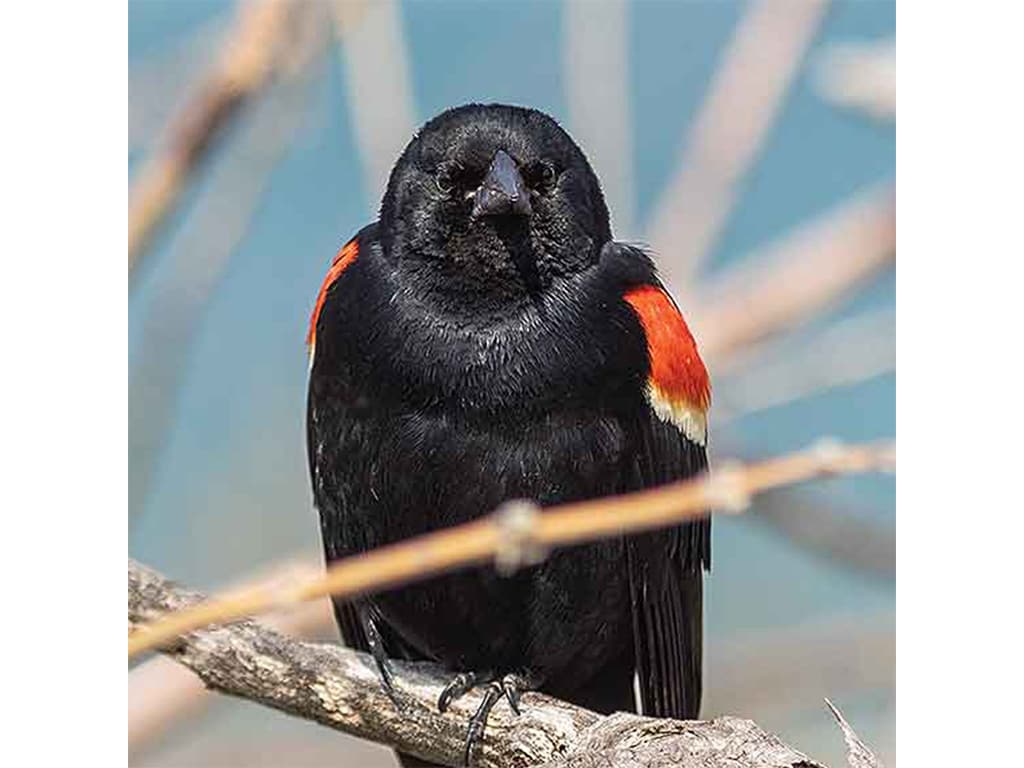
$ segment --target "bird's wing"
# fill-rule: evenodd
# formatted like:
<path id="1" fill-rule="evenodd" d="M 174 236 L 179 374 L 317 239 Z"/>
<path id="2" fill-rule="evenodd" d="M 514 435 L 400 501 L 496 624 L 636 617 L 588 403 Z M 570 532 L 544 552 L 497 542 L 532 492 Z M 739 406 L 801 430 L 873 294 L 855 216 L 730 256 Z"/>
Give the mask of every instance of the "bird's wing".
<path id="1" fill-rule="evenodd" d="M 698 717 L 701 695 L 703 569 L 710 567 L 710 521 L 706 519 L 663 531 L 629 537 L 626 543 L 633 614 L 635 659 L 644 714 L 689 719 Z M 634 485 L 644 488 L 684 479 L 702 472 L 707 466 L 706 413 L 710 398 L 707 374 L 693 339 L 676 305 L 659 284 L 636 287 L 624 296 L 633 307 L 644 330 L 650 366 L 646 390 L 646 407 L 638 414 L 634 428 L 635 446 Z"/>
<path id="2" fill-rule="evenodd" d="M 339 516 L 330 495 L 324 493 L 321 473 L 319 445 L 326 438 L 321 433 L 320 415 L 324 404 L 320 402 L 322 395 L 315 385 L 311 374 L 307 403 L 306 431 L 307 435 L 307 455 L 314 502 L 320 514 L 327 560 L 334 559 L 332 540 L 336 532 L 332 530 Z M 315 357 L 317 332 L 322 311 L 335 285 L 344 271 L 355 261 L 359 254 L 359 235 L 346 242 L 333 259 L 318 293 L 311 316 L 306 341 L 309 348 L 311 367 Z M 365 651 L 370 649 L 354 603 L 334 600 L 335 616 L 345 644 L 354 649 Z"/>
<path id="3" fill-rule="evenodd" d="M 349 501 L 347 495 L 327 490 L 332 480 L 323 476 L 322 456 L 325 443 L 335 438 L 325 424 L 331 420 L 325 414 L 338 415 L 338 393 L 332 385 L 330 373 L 322 377 L 315 364 L 318 331 L 325 309 L 333 299 L 335 288 L 343 278 L 343 273 L 355 263 L 362 251 L 374 247 L 376 236 L 376 224 L 371 224 L 362 230 L 342 247 L 332 261 L 320 289 L 312 312 L 306 341 L 309 348 L 311 374 L 307 402 L 307 454 L 314 501 L 319 513 L 326 558 L 329 562 L 352 553 L 356 549 L 344 522 L 351 510 L 343 508 Z M 333 603 L 336 619 L 345 644 L 355 650 L 371 651 L 364 621 L 372 620 L 390 657 L 416 659 L 415 653 L 384 622 L 370 598 L 357 602 L 334 599 Z"/>

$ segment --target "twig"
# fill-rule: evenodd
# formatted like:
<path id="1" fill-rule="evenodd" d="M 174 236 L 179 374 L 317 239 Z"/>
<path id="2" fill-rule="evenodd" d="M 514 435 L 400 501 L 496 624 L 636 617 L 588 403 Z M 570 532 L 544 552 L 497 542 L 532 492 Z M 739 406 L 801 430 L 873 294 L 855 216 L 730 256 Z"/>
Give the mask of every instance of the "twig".
<path id="1" fill-rule="evenodd" d="M 882 764 L 869 748 L 865 745 L 832 702 L 826 698 L 825 702 L 837 721 L 843 733 L 848 749 L 848 760 L 851 768 L 883 768 Z"/>
<path id="2" fill-rule="evenodd" d="M 708 509 L 743 510 L 753 494 L 826 474 L 857 473 L 893 468 L 895 461 L 895 443 L 844 446 L 832 443 L 743 467 L 727 465 L 706 477 L 636 493 L 556 506 L 530 519 L 528 529 L 520 532 L 522 548 L 545 549 L 663 527 L 706 515 Z M 502 516 L 489 516 L 477 521 L 401 542 L 337 562 L 320 578 L 274 589 L 247 590 L 207 602 L 185 612 L 173 614 L 128 635 L 129 658 L 206 624 L 228 621 L 326 595 L 354 596 L 486 561 L 508 550 L 508 538 Z"/>
<path id="3" fill-rule="evenodd" d="M 703 349 L 712 361 L 723 359 L 740 348 L 789 328 L 812 315 L 895 262 L 895 201 L 893 187 L 887 186 L 861 195 L 825 216 L 808 224 L 706 284 L 699 292 L 700 301 L 691 311 Z"/>
<path id="4" fill-rule="evenodd" d="M 208 686 L 449 766 L 460 764 L 466 724 L 481 696 L 474 692 L 455 702 L 447 714 L 438 714 L 435 703 L 447 677 L 433 665 L 397 663 L 395 680 L 402 708 L 396 708 L 381 687 L 375 665 L 368 656 L 341 647 L 302 643 L 247 620 L 227 626 L 212 627 L 186 636 L 166 653 L 196 672 Z M 750 721 L 727 716 L 710 721 L 678 721 L 647 718 L 619 713 L 608 718 L 540 694 L 525 694 L 518 718 L 499 706 L 492 713 L 484 740 L 473 756 L 475 768 L 522 768 L 544 764 L 551 768 L 631 764 L 638 768 L 731 766 L 735 768 L 822 768 Z M 128 621 L 145 621 L 165 612 L 183 609 L 202 602 L 203 596 L 173 586 L 156 573 L 129 560 L 128 579 Z"/>
<path id="5" fill-rule="evenodd" d="M 665 277 L 678 289 L 688 291 L 701 264 L 713 248 L 733 206 L 739 183 L 754 161 L 782 105 L 789 86 L 828 6 L 824 0 L 779 3 L 769 0 L 754 1 L 737 28 L 690 133 L 678 176 L 671 182 L 654 217 L 649 239 L 660 258 Z"/>
<path id="6" fill-rule="evenodd" d="M 140 256 L 155 230 L 176 204 L 188 177 L 206 155 L 214 138 L 239 111 L 244 103 L 267 83 L 282 52 L 282 41 L 288 28 L 288 12 L 291 5 L 283 0 L 259 0 L 259 2 L 239 2 L 235 27 L 230 34 L 218 62 L 171 124 L 161 150 L 148 159 L 132 185 L 129 208 L 128 263 L 129 273 L 137 266 Z"/>

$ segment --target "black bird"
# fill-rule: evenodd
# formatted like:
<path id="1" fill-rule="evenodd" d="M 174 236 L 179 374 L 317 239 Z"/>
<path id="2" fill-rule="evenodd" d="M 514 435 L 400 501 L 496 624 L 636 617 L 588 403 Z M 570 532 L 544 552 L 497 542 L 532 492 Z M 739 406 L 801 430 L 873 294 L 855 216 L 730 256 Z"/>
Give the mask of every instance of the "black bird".
<path id="1" fill-rule="evenodd" d="M 449 110 L 427 123 L 407 146 L 391 173 L 378 221 L 364 228 L 339 251 L 319 292 L 309 331 L 311 362 L 307 418 L 308 458 L 327 561 L 477 518 L 511 499 L 530 499 L 543 506 L 641 489 L 694 475 L 706 468 L 708 377 L 688 327 L 641 249 L 612 240 L 608 213 L 598 180 L 581 150 L 553 119 L 535 110 L 501 105 L 468 105 Z M 467 732 L 466 761 L 494 703 L 504 695 L 515 709 L 522 690 L 539 690 L 601 712 L 635 709 L 633 677 L 638 674 L 643 713 L 695 719 L 701 703 L 702 573 L 710 564 L 710 522 L 700 521 L 672 529 L 565 549 L 507 578 L 483 566 L 353 601 L 335 600 L 336 617 L 346 644 L 373 653 L 390 692 L 389 659 L 435 660 L 456 674 L 439 703 L 442 708 L 475 685 L 488 685 L 484 703 Z"/>

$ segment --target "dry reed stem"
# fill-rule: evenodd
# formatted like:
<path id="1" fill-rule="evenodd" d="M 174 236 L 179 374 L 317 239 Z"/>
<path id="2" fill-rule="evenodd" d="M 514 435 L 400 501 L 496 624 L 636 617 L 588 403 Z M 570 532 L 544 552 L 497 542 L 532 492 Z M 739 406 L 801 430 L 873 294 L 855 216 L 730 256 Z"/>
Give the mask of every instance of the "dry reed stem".
<path id="1" fill-rule="evenodd" d="M 896 113 L 896 47 L 895 39 L 881 42 L 834 44 L 826 53 L 818 69 L 818 86 L 824 97 L 840 106 L 861 110 L 877 120 L 888 122 L 894 121 Z"/>
<path id="2" fill-rule="evenodd" d="M 129 506 L 133 515 L 144 507 L 173 421 L 188 367 L 188 354 L 209 300 L 216 292 L 226 270 L 250 226 L 252 218 L 266 195 L 272 174 L 301 128 L 330 36 L 315 12 L 318 6 L 310 5 L 308 10 L 293 20 L 288 49 L 279 77 L 267 87 L 258 102 L 253 102 L 244 122 L 220 150 L 217 162 L 206 178 L 194 211 L 182 222 L 176 233 L 168 264 L 142 312 L 138 358 L 132 366 L 129 385 L 130 420 L 129 449 L 132 460 L 129 482 Z"/>
<path id="3" fill-rule="evenodd" d="M 129 204 L 128 263 L 129 274 L 137 265 L 141 255 L 157 227 L 171 211 L 180 196 L 188 177 L 206 155 L 214 138 L 239 111 L 245 101 L 267 83 L 280 56 L 290 3 L 280 0 L 256 0 L 238 3 L 236 22 L 212 71 L 208 73 L 181 111 L 170 123 L 163 146 L 147 159 L 131 188 Z"/>
<path id="4" fill-rule="evenodd" d="M 893 187 L 886 185 L 863 194 L 799 229 L 706 284 L 699 291 L 700 301 L 690 310 L 702 342 L 702 349 L 713 362 L 723 359 L 743 347 L 787 329 L 813 315 L 895 262 L 895 199 Z"/>
<path id="5" fill-rule="evenodd" d="M 753 494 L 827 474 L 849 474 L 892 468 L 895 461 L 895 443 L 844 446 L 829 442 L 807 450 L 744 466 L 727 465 L 704 477 L 631 494 L 555 506 L 529 520 L 525 538 L 531 548 L 545 549 L 668 526 L 706 515 L 709 509 L 742 511 Z M 494 514 L 474 522 L 403 541 L 334 563 L 322 577 L 276 587 L 247 589 L 216 598 L 136 629 L 128 637 L 129 659 L 207 624 L 223 623 L 327 595 L 351 597 L 491 560 L 511 547 L 505 524 Z"/>
<path id="6" fill-rule="evenodd" d="M 835 389 L 853 386 L 894 371 L 896 362 L 895 337 L 895 312 L 891 309 L 869 311 L 838 322 L 809 338 L 788 338 L 756 344 L 716 364 L 715 423 L 717 427 L 755 413 L 805 400 Z"/>
<path id="7" fill-rule="evenodd" d="M 226 32 L 233 20 L 224 14 L 215 14 L 212 18 L 132 62 L 128 74 L 128 152 L 148 152 L 163 133 L 171 117 L 181 109 L 189 87 L 199 79 L 199 74 L 209 69 L 217 56 Z"/>
<path id="8" fill-rule="evenodd" d="M 773 0 L 759 0 L 751 4 L 737 28 L 710 85 L 708 93 L 691 127 L 677 176 L 670 183 L 656 211 L 648 238 L 661 257 L 665 277 L 678 289 L 689 292 L 696 273 L 713 248 L 734 204 L 740 182 L 753 163 L 783 104 L 785 96 L 828 5 L 824 0 L 778 3 Z"/>
<path id="9" fill-rule="evenodd" d="M 409 50 L 404 29 L 402 8 L 396 0 L 375 0 L 371 2 L 348 0 L 334 0 L 331 6 L 335 36 L 342 44 L 336 45 L 336 54 L 341 58 L 346 78 L 347 108 L 356 151 L 361 161 L 364 192 L 369 200 L 378 200 L 383 195 L 393 164 L 417 129 L 417 120 L 413 92 Z M 358 24 L 358 34 L 351 34 Z"/>

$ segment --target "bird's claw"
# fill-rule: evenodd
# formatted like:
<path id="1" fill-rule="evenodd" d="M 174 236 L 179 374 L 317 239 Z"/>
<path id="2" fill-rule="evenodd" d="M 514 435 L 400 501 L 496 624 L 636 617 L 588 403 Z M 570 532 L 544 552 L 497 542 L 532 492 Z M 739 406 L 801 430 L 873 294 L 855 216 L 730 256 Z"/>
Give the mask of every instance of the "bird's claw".
<path id="1" fill-rule="evenodd" d="M 527 680 L 517 675 L 509 674 L 503 677 L 500 684 L 502 691 L 506 698 L 510 707 L 517 716 L 521 714 L 519 705 L 522 693 L 528 686 Z"/>
<path id="2" fill-rule="evenodd" d="M 385 648 L 383 640 L 376 622 L 369 611 L 361 608 L 359 614 L 371 654 L 377 665 L 385 692 L 392 703 L 399 712 L 405 712 L 406 708 L 399 697 L 394 678 L 393 666 Z"/>
<path id="3" fill-rule="evenodd" d="M 478 673 L 470 672 L 464 672 L 459 674 L 448 683 L 442 691 L 439 697 L 437 705 L 439 711 L 443 713 L 447 710 L 451 703 L 461 697 L 476 685 L 489 677 L 489 675 L 482 675 Z"/>
<path id="4" fill-rule="evenodd" d="M 493 673 L 481 673 L 465 672 L 459 674 L 447 684 L 438 699 L 438 708 L 443 714 L 452 703 L 478 685 L 486 683 L 487 687 L 484 696 L 469 722 L 464 745 L 463 766 L 469 766 L 474 746 L 482 739 L 490 713 L 496 703 L 503 697 L 507 700 L 511 709 L 517 716 L 521 714 L 520 705 L 521 694 L 528 686 L 526 679 L 518 675 L 508 674 L 499 680 L 495 679 Z"/>
<path id="5" fill-rule="evenodd" d="M 394 675 L 392 665 L 389 659 L 376 658 L 376 661 L 381 678 L 383 689 L 392 703 L 398 711 L 403 712 L 407 709 L 400 696 L 394 682 Z"/>

